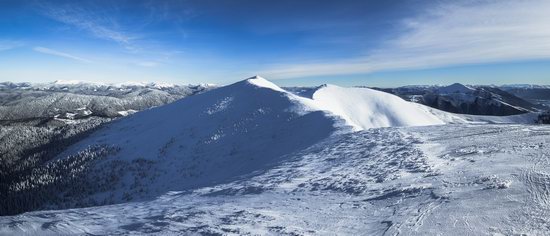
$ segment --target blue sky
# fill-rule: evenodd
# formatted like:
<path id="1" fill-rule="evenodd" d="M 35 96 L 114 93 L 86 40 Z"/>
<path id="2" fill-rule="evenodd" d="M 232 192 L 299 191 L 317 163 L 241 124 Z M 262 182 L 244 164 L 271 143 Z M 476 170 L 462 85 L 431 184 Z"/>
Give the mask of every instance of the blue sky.
<path id="1" fill-rule="evenodd" d="M 363 85 L 388 87 L 411 84 L 446 84 L 457 82 L 472 84 L 499 84 L 522 83 L 550 84 L 550 2 L 543 0 L 472 0 L 454 1 L 448 0 L 426 1 L 417 0 L 353 1 L 303 0 L 299 1 L 219 0 L 46 1 L 1 0 L 0 5 L 0 81 L 20 81 L 43 82 L 58 80 L 79 80 L 101 82 L 154 81 L 182 84 L 193 83 L 208 83 L 227 84 L 257 74 L 284 86 L 330 83 L 344 85 Z"/>

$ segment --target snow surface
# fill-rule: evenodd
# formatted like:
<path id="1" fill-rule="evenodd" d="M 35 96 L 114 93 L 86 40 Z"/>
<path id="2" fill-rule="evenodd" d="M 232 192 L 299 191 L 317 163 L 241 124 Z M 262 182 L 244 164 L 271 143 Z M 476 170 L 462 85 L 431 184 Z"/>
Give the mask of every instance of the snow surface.
<path id="1" fill-rule="evenodd" d="M 550 127 L 525 125 L 462 125 L 384 128 L 335 135 L 311 147 L 284 158 L 279 164 L 266 169 L 259 174 L 222 184 L 215 184 L 190 191 L 176 191 L 168 192 L 153 200 L 89 208 L 34 212 L 0 218 L 0 235 L 44 235 L 77 234 L 111 235 L 126 234 L 138 235 L 157 234 L 218 234 L 241 235 L 245 234 L 342 235 L 546 235 L 550 226 L 549 189 L 550 147 Z"/>
<path id="2" fill-rule="evenodd" d="M 343 88 L 328 84 L 298 95 L 287 91 L 257 76 L 234 84 L 180 100 L 171 104 L 136 113 L 111 123 L 68 149 L 57 158 L 63 158 L 94 145 L 116 146 L 120 151 L 96 163 L 90 177 L 116 176 L 119 181 L 100 192 L 92 192 L 85 201 L 105 202 L 110 205 L 76 209 L 30 212 L 15 216 L 0 216 L 0 235 L 48 235 L 71 234 L 114 235 L 121 234 L 144 235 L 148 234 L 315 235 L 496 235 L 524 234 L 543 235 L 550 229 L 549 157 L 550 128 L 546 126 L 490 123 L 528 122 L 526 116 L 498 118 L 455 115 L 403 100 L 396 96 L 364 88 Z M 116 165 L 124 167 L 117 172 L 110 172 Z"/>

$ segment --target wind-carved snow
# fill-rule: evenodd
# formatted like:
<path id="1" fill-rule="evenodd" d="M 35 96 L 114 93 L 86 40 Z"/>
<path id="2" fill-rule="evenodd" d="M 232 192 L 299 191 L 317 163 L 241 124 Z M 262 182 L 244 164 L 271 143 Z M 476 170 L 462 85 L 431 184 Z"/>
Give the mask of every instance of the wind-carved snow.
<path id="1" fill-rule="evenodd" d="M 206 113 L 210 115 L 224 110 L 229 106 L 233 99 L 232 97 L 226 97 L 215 104 L 211 107 L 206 110 Z"/>

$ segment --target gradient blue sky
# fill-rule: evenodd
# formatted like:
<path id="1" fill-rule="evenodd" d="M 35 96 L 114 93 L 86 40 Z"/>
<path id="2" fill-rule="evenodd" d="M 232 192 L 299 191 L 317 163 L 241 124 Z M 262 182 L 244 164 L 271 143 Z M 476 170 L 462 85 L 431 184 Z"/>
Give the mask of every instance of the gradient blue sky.
<path id="1" fill-rule="evenodd" d="M 315 85 L 325 83 L 390 87 L 411 84 L 446 84 L 457 82 L 472 84 L 502 84 L 521 83 L 550 84 L 550 0 L 466 0 L 462 1 L 440 0 L 337 1 L 315 0 L 286 1 L 238 0 L 216 0 L 48 1 L 0 0 L 0 81 L 20 81 L 43 82 L 58 80 L 77 80 L 101 82 L 154 81 L 182 84 L 193 83 L 209 83 L 226 84 L 258 74 L 281 85 Z"/>

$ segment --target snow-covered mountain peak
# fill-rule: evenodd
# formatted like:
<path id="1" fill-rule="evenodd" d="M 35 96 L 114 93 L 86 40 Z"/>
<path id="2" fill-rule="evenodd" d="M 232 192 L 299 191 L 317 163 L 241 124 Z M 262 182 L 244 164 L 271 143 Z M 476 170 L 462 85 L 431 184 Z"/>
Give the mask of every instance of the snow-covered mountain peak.
<path id="1" fill-rule="evenodd" d="M 105 159 L 127 163 L 146 162 L 152 166 L 150 170 L 158 170 L 155 184 L 144 183 L 144 192 L 131 188 L 135 173 L 128 171 L 125 178 L 118 182 L 114 188 L 112 197 L 99 194 L 91 197 L 119 203 L 124 201 L 123 192 L 129 192 L 135 199 L 154 197 L 159 193 L 175 190 L 182 190 L 222 182 L 244 174 L 253 172 L 276 162 L 279 157 L 310 146 L 329 136 L 335 129 L 335 119 L 318 110 L 300 112 L 303 105 L 290 94 L 265 79 L 259 78 L 252 78 L 177 101 L 167 105 L 143 111 L 111 123 L 68 149 L 60 158 L 79 152 L 91 146 L 112 146 L 120 148 L 118 152 Z"/>

